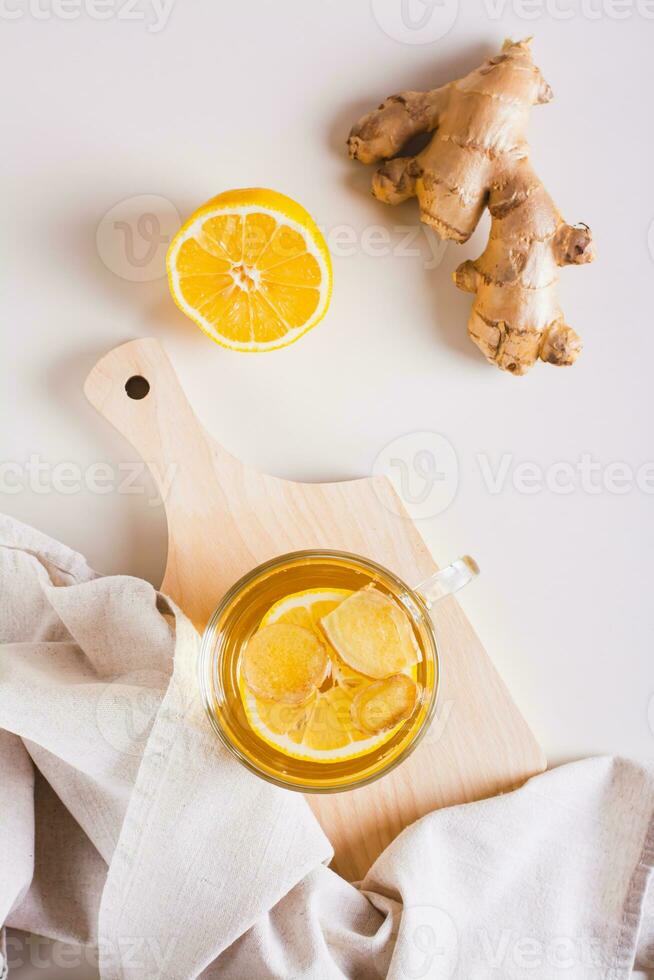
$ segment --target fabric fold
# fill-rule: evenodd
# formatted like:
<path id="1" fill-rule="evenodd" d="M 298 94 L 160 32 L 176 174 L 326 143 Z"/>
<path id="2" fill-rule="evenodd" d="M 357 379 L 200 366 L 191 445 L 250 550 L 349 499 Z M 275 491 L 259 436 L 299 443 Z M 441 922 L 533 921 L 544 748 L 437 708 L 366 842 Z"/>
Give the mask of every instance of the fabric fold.
<path id="1" fill-rule="evenodd" d="M 100 918 L 103 976 L 127 978 L 150 977 L 168 976 L 169 962 L 160 965 L 166 952 L 176 960 L 178 978 L 195 978 L 220 953 L 281 898 L 316 865 L 331 859 L 332 849 L 301 795 L 272 787 L 245 770 L 216 739 L 197 696 L 195 665 L 198 653 L 198 638 L 190 623 L 178 614 L 175 669 L 149 737 L 103 896 Z M 126 936 L 148 937 L 135 971 L 121 966 L 121 950 L 112 940 Z M 175 946 L 184 947 L 183 968 Z"/>
<path id="2" fill-rule="evenodd" d="M 331 847 L 301 795 L 280 790 L 252 776 L 220 745 L 203 712 L 195 677 L 198 636 L 183 614 L 144 582 L 124 576 L 97 577 L 80 556 L 40 534 L 5 518 L 0 523 L 0 748 L 4 784 L 12 786 L 13 811 L 4 811 L 0 828 L 0 855 L 6 853 L 8 870 L 0 878 L 0 909 L 9 925 L 65 940 L 98 943 L 102 977 L 194 977 L 314 868 L 332 857 Z M 68 869 L 92 870 L 92 887 L 73 893 L 58 861 L 65 840 L 70 844 Z M 41 858 L 33 868 L 35 807 Z M 42 791 L 34 794 L 33 765 Z M 61 903 L 45 900 L 60 893 Z"/>
<path id="3" fill-rule="evenodd" d="M 327 867 L 332 848 L 301 795 L 273 787 L 249 772 L 218 741 L 205 716 L 195 677 L 199 638 L 185 616 L 148 584 L 126 576 L 98 577 L 76 553 L 5 517 L 0 522 L 0 924 L 97 948 L 102 980 L 221 980 L 306 978 L 310 980 L 491 980 L 629 980 L 635 968 L 654 972 L 654 900 L 650 883 L 654 861 L 654 765 L 600 757 L 538 775 L 514 793 L 429 814 L 403 832 L 378 859 L 359 887 L 347 883 Z"/>

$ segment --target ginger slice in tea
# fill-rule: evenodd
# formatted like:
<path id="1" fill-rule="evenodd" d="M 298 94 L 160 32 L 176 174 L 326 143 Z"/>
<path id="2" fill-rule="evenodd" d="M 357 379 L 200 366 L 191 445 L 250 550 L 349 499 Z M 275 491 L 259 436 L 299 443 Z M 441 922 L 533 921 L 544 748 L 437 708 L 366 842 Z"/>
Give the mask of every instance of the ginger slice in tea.
<path id="1" fill-rule="evenodd" d="M 262 699 L 290 704 L 299 704 L 308 699 L 325 680 L 330 668 L 330 661 L 325 647 L 316 633 L 301 626 L 285 623 L 277 623 L 264 627 L 252 636 L 246 646 L 242 661 L 242 670 L 245 683 L 256 696 Z"/>
<path id="2" fill-rule="evenodd" d="M 321 620 L 327 638 L 345 664 L 353 670 L 368 677 L 379 679 L 401 672 L 420 660 L 420 652 L 407 614 L 387 595 L 372 587 L 367 587 L 352 594 Z"/>
<path id="3" fill-rule="evenodd" d="M 374 682 L 359 690 L 352 701 L 351 716 L 353 722 L 361 731 L 371 734 L 376 734 L 394 727 L 402 721 L 410 717 L 414 710 L 418 695 L 418 687 L 414 680 L 405 674 L 399 673 Z"/>

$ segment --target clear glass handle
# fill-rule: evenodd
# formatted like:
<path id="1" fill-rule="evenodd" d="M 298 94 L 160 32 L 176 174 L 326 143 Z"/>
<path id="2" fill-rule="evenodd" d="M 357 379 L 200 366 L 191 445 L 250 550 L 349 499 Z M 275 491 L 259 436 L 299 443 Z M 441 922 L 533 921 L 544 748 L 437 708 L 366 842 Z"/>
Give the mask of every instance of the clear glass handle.
<path id="1" fill-rule="evenodd" d="M 479 568 L 474 559 L 469 556 L 463 556 L 452 563 L 418 585 L 415 590 L 430 610 L 434 603 L 444 597 L 454 593 L 466 585 L 479 574 Z"/>

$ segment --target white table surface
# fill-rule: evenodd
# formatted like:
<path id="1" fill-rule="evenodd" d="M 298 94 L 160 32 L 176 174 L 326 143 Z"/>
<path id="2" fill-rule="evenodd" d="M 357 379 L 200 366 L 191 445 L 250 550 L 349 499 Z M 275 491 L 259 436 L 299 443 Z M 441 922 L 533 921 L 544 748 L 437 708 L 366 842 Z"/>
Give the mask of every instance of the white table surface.
<path id="1" fill-rule="evenodd" d="M 654 337 L 651 319 L 654 132 L 651 123 L 654 23 L 644 1 L 558 0 L 532 4 L 446 0 L 431 10 L 411 0 L 410 16 L 425 14 L 425 27 L 402 28 L 400 0 L 177 2 L 159 31 L 151 0 L 141 0 L 128 20 L 120 0 L 101 8 L 106 20 L 95 19 L 92 1 L 6 0 L 0 18 L 5 99 L 1 176 L 3 195 L 2 493 L 1 508 L 83 552 L 98 570 L 160 579 L 165 562 L 165 520 L 147 475 L 139 474 L 131 493 L 119 488 L 136 453 L 85 403 L 81 389 L 86 373 L 101 354 L 125 340 L 148 335 L 163 342 L 201 419 L 230 451 L 263 470 L 294 479 L 323 480 L 367 475 L 377 459 L 404 458 L 416 494 L 424 487 L 421 469 L 438 433 L 453 446 L 459 466 L 429 495 L 421 528 L 439 563 L 469 551 L 484 571 L 461 601 L 553 764 L 593 753 L 650 754 L 654 747 L 651 570 L 654 469 L 635 472 L 654 459 L 652 432 Z M 568 321 L 585 337 L 585 354 L 571 370 L 540 365 L 520 380 L 488 366 L 465 336 L 470 297 L 455 290 L 449 276 L 458 263 L 484 247 L 486 221 L 467 245 L 441 247 L 422 232 L 407 247 L 403 240 L 418 221 L 414 202 L 393 211 L 369 196 L 370 171 L 348 160 L 344 143 L 351 123 L 393 90 L 434 86 L 468 71 L 509 36 L 535 35 L 535 55 L 557 98 L 533 111 L 531 141 L 535 164 L 567 220 L 592 225 L 599 259 L 591 267 L 563 269 L 561 294 Z M 150 246 L 150 224 L 135 225 L 140 213 L 156 212 L 162 231 L 221 189 L 254 185 L 276 187 L 301 201 L 325 229 L 334 252 L 335 290 L 327 320 L 290 349 L 261 356 L 235 354 L 212 344 L 173 307 L 163 273 L 163 245 L 140 267 L 124 251 L 131 234 L 137 263 Z M 577 464 L 585 456 L 595 462 L 596 493 L 577 472 L 569 493 L 555 492 L 550 481 L 571 476 L 553 464 Z M 97 479 L 96 462 L 112 466 L 109 493 L 76 486 L 75 473 Z M 536 463 L 550 483 L 525 494 L 524 463 Z M 505 481 L 494 493 L 488 477 L 504 459 Z M 617 463 L 626 463 L 634 476 L 621 494 Z"/>

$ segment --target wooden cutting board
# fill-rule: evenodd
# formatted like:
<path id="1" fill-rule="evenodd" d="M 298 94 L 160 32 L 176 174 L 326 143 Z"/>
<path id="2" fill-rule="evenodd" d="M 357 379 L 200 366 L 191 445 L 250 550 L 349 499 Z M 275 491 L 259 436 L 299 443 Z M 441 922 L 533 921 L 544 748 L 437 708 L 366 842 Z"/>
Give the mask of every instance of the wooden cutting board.
<path id="1" fill-rule="evenodd" d="M 229 455 L 200 425 L 182 390 L 170 361 L 157 341 L 144 338 L 113 349 L 92 369 L 84 389 L 89 400 L 133 445 L 150 467 L 165 500 L 169 537 L 167 565 L 161 590 L 173 598 L 201 631 L 220 598 L 235 581 L 259 563 L 286 552 L 310 548 L 340 549 L 372 558 L 415 586 L 437 569 L 415 526 L 403 512 L 389 480 L 377 478 L 327 484 L 300 484 L 260 474 Z M 360 879 L 387 844 L 406 826 L 435 808 L 479 799 L 516 786 L 547 766 L 542 752 L 455 599 L 449 597 L 438 604 L 434 614 L 442 670 L 440 703 L 434 724 L 414 753 L 399 768 L 369 786 L 339 794 L 306 796 L 309 803 L 335 848 L 334 868 L 350 880 Z M 161 484 L 172 471 L 175 475 L 169 488 Z"/>

